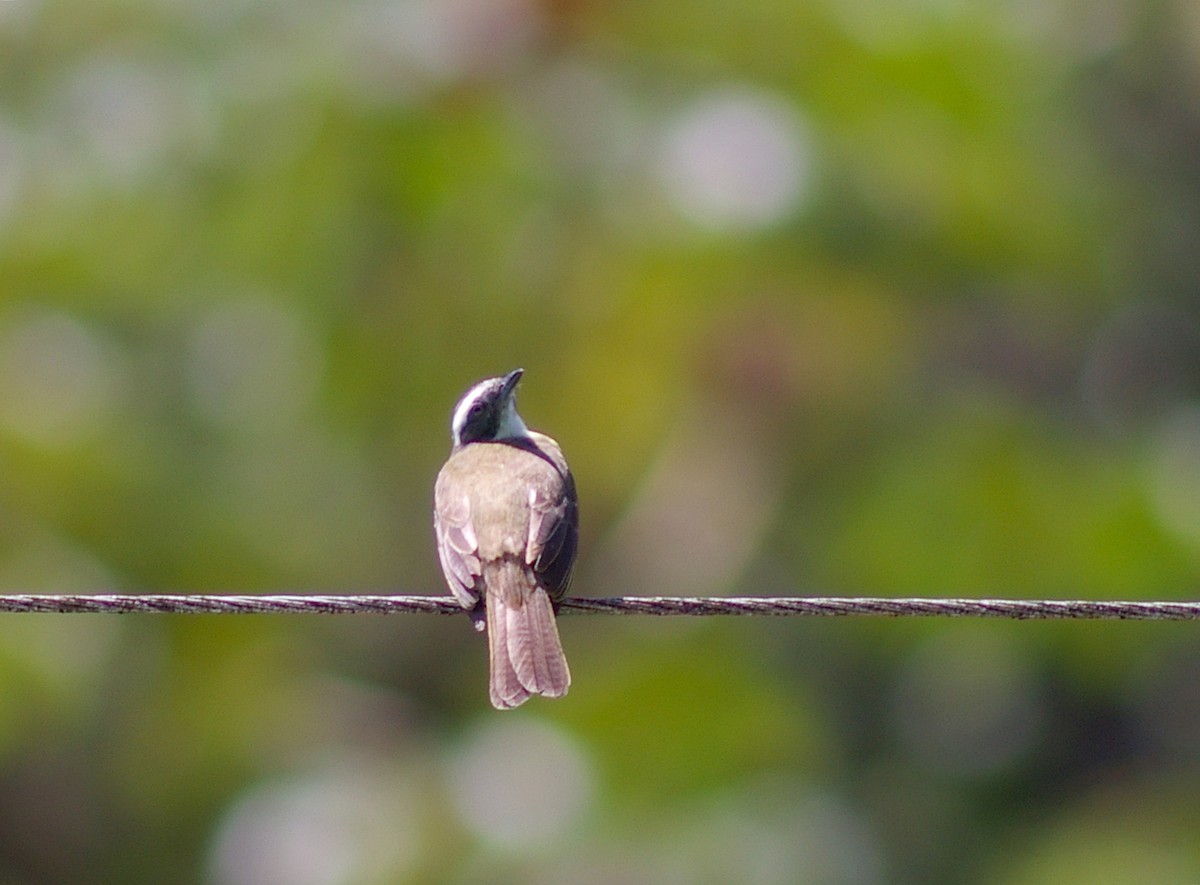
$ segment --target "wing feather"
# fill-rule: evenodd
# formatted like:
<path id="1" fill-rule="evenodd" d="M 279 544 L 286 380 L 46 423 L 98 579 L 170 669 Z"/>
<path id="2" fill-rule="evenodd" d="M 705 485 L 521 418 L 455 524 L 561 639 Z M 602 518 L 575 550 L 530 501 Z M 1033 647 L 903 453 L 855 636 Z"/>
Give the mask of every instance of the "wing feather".
<path id="1" fill-rule="evenodd" d="M 559 599 L 564 595 L 570 583 L 576 552 L 578 529 L 577 509 L 572 487 L 565 483 L 556 495 L 547 494 L 546 490 L 539 487 L 530 490 L 530 517 L 528 539 L 525 554 L 526 562 L 531 565 L 552 598 Z"/>
<path id="2" fill-rule="evenodd" d="M 479 603 L 478 583 L 483 570 L 478 553 L 478 540 L 472 522 L 469 498 L 465 495 L 449 495 L 440 480 L 435 491 L 435 529 L 438 545 L 439 558 L 448 587 L 463 608 L 472 609 Z"/>

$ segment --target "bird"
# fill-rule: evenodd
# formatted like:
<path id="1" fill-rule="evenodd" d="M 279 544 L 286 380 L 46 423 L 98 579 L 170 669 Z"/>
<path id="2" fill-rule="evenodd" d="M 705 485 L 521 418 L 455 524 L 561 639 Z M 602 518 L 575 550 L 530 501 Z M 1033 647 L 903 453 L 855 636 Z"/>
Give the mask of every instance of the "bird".
<path id="1" fill-rule="evenodd" d="M 452 595 L 469 614 L 476 630 L 486 630 L 489 649 L 489 693 L 492 706 L 501 710 L 515 708 L 535 694 L 554 699 L 566 694 L 572 680 L 556 624 L 556 608 L 570 585 L 578 546 L 578 502 L 574 479 L 557 441 L 527 427 L 517 412 L 515 392 L 524 370 L 519 369 L 478 382 L 463 395 L 452 414 L 452 452 L 437 476 L 434 493 L 434 525 L 441 568 Z"/>

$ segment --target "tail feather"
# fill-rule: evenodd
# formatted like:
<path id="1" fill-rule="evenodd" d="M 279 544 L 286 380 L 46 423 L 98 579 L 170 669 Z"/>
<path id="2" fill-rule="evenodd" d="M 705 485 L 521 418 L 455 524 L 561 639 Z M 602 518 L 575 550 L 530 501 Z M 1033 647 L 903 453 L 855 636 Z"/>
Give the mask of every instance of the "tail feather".
<path id="1" fill-rule="evenodd" d="M 508 627 L 506 611 L 507 607 L 498 597 L 488 597 L 486 604 L 486 613 L 490 666 L 490 677 L 489 686 L 491 703 L 498 709 L 509 709 L 519 705 L 529 698 L 531 692 L 523 686 L 511 661 L 508 649 Z"/>
<path id="2" fill-rule="evenodd" d="M 551 601 L 546 591 L 532 582 L 526 567 L 510 561 L 492 575 L 486 600 L 491 672 L 490 692 L 493 705 L 503 710 L 523 703 L 533 693 L 556 699 L 566 694 L 570 684 L 570 672 L 561 644 Z"/>
<path id="3" fill-rule="evenodd" d="M 553 698 L 566 694 L 570 681 L 570 673 L 557 630 L 556 620 L 549 597 L 544 589 L 538 587 L 526 597 L 521 608 L 509 607 L 507 611 L 507 634 L 509 658 L 520 682 L 529 692 Z"/>

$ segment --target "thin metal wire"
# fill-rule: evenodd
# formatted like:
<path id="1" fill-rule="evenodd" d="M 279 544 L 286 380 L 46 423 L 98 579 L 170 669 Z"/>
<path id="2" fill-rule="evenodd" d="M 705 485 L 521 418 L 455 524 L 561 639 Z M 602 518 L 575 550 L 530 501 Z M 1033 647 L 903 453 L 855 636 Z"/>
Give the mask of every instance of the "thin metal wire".
<path id="1" fill-rule="evenodd" d="M 1200 620 L 1200 602 L 921 598 L 778 597 L 617 597 L 564 599 L 559 611 L 576 614 L 679 616 L 781 616 L 838 617 L 861 616 L 908 617 L 979 617 L 1019 619 L 1136 620 Z M 100 613 L 245 614 L 394 614 L 398 613 L 461 614 L 463 610 L 451 596 L 379 595 L 132 595 L 122 594 L 78 595 L 0 594 L 0 613 Z"/>

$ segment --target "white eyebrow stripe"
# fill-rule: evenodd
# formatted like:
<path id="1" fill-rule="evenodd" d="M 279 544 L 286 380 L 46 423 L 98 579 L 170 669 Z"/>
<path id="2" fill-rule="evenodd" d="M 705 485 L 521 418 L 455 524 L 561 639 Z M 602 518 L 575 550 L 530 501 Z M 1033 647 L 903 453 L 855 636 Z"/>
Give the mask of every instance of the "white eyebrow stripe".
<path id="1" fill-rule="evenodd" d="M 492 379 L 487 379 L 474 385 L 460 400 L 452 418 L 452 433 L 457 440 L 466 422 L 469 409 L 477 400 L 482 392 L 493 383 Z"/>

